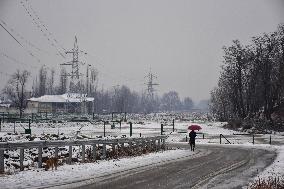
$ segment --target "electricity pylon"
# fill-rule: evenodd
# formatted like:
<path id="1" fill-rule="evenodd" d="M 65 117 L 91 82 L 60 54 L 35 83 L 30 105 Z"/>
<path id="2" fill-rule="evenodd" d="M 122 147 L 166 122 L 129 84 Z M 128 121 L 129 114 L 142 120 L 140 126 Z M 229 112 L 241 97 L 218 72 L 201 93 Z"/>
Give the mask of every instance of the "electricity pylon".
<path id="1" fill-rule="evenodd" d="M 86 101 L 86 94 L 82 94 L 83 90 L 83 84 L 80 83 L 80 78 L 83 74 L 80 73 L 80 68 L 79 64 L 84 65 L 84 63 L 80 61 L 79 60 L 79 53 L 83 53 L 88 54 L 82 51 L 79 51 L 79 48 L 77 42 L 77 38 L 75 35 L 75 40 L 73 49 L 64 53 L 68 54 L 72 54 L 72 61 L 60 64 L 60 65 L 65 66 L 70 66 L 71 64 L 71 74 L 70 72 L 64 75 L 70 77 L 71 79 L 68 92 L 68 97 L 70 94 L 71 93 L 76 93 L 80 94 L 81 109 L 81 113 L 84 114 L 88 113 L 87 112 Z"/>
<path id="2" fill-rule="evenodd" d="M 85 65 L 84 64 L 84 63 L 80 61 L 79 60 L 79 53 L 81 53 L 84 51 L 79 51 L 79 48 L 77 42 L 77 38 L 75 35 L 75 40 L 73 49 L 64 53 L 68 54 L 72 54 L 72 61 L 71 61 L 64 63 L 63 63 L 59 65 L 67 66 L 71 65 L 71 73 L 67 73 L 65 76 L 71 77 L 70 86 L 69 88 L 70 92 L 76 93 L 81 92 L 80 76 L 82 76 L 82 75 L 79 71 L 79 64 Z"/>
<path id="3" fill-rule="evenodd" d="M 147 87 L 147 94 L 148 98 L 153 99 L 154 97 L 154 90 L 155 92 L 154 86 L 160 85 L 158 83 L 154 83 L 153 80 L 158 78 L 157 77 L 157 76 L 152 73 L 150 68 L 150 72 L 144 77 L 148 79 L 147 83 L 145 83 Z"/>

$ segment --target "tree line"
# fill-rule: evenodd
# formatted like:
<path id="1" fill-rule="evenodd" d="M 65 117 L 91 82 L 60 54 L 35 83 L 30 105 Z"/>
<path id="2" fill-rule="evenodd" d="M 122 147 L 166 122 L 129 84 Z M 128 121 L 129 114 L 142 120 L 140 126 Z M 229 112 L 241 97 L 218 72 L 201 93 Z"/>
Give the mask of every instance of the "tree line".
<path id="1" fill-rule="evenodd" d="M 178 93 L 175 91 L 170 91 L 164 94 L 160 97 L 157 95 L 151 96 L 145 92 L 140 94 L 135 91 L 130 91 L 132 90 L 128 87 L 124 85 L 122 86 L 118 86 L 113 89 L 109 90 L 105 90 L 103 89 L 95 91 L 94 95 L 95 99 L 95 113 L 113 112 L 111 111 L 119 112 L 142 113 L 149 113 L 161 111 L 188 111 L 192 109 L 194 105 L 193 101 L 190 97 L 186 97 L 181 100 Z"/>
<path id="2" fill-rule="evenodd" d="M 224 57 L 218 84 L 211 92 L 210 107 L 211 111 L 216 118 L 222 121 L 252 119 L 261 119 L 272 122 L 275 121 L 273 116 L 283 111 L 284 99 L 284 25 L 279 25 L 276 31 L 269 33 L 265 33 L 259 36 L 253 37 L 249 45 L 244 45 L 238 40 L 234 40 L 231 46 L 223 47 L 224 53 Z"/>
<path id="3" fill-rule="evenodd" d="M 139 93 L 130 89 L 130 88 L 124 85 L 114 87 L 110 89 L 98 89 L 98 71 L 94 68 L 90 68 L 90 72 L 87 79 L 79 81 L 76 91 L 82 93 L 86 94 L 90 97 L 94 97 L 94 113 L 117 112 L 142 113 L 149 113 L 161 111 L 188 111 L 193 108 L 194 104 L 190 97 L 186 97 L 182 100 L 176 91 L 170 91 L 162 95 L 161 97 L 157 95 L 151 95 L 146 92 Z M 12 105 L 18 108 L 21 116 L 27 105 L 27 99 L 31 97 L 39 97 L 45 95 L 58 95 L 66 93 L 72 88 L 74 92 L 74 85 L 69 81 L 70 79 L 65 69 L 61 69 L 59 78 L 55 78 L 56 70 L 45 66 L 42 66 L 39 71 L 36 77 L 32 79 L 30 73 L 26 70 L 22 71 L 17 70 L 12 76 L 3 90 L 3 94 L 10 100 L 12 101 Z M 32 80 L 32 86 L 31 90 L 27 90 L 28 82 Z"/>

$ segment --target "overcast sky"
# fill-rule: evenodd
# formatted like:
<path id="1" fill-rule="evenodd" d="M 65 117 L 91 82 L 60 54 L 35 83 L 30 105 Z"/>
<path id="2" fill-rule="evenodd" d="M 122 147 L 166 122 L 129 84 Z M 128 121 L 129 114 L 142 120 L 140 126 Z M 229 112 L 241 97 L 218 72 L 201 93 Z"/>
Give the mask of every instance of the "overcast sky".
<path id="1" fill-rule="evenodd" d="M 231 44 L 232 40 L 238 39 L 245 44 L 249 43 L 252 36 L 274 31 L 280 23 L 284 23 L 284 1 L 278 0 L 200 0 L 196 1 L 186 0 L 78 0 L 36 0 L 22 1 L 0 0 L 0 22 L 22 44 L 20 45 L 0 26 L 0 89 L 4 86 L 8 79 L 9 75 L 17 69 L 27 69 L 35 75 L 41 65 L 46 64 L 48 68 L 55 67 L 58 75 L 59 64 L 71 60 L 69 56 L 65 58 L 61 57 L 58 52 L 64 53 L 64 49 L 72 49 L 75 35 L 78 39 L 79 48 L 89 54 L 80 56 L 81 60 L 96 67 L 99 72 L 99 86 L 106 89 L 116 85 L 124 84 L 139 92 L 145 89 L 145 76 L 150 69 L 157 75 L 157 90 L 159 94 L 173 90 L 177 91 L 181 97 L 189 96 L 196 101 L 209 98 L 209 93 L 217 83 L 222 62 L 222 46 Z M 41 22 L 42 30 L 35 24 Z M 35 18 L 34 22 L 29 14 Z M 46 26 L 47 30 L 42 25 Z"/>

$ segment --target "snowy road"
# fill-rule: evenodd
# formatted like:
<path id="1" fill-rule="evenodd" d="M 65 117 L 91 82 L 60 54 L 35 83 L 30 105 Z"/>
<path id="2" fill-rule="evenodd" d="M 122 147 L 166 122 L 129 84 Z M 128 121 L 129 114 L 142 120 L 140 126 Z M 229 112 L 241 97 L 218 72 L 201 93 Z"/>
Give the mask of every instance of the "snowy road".
<path id="1" fill-rule="evenodd" d="M 104 179 L 94 184 L 89 185 L 79 188 L 87 189 L 92 188 L 101 189 L 114 188 L 112 189 L 134 188 L 138 189 L 153 188 L 174 189 L 172 188 L 240 188 L 245 185 L 255 176 L 267 166 L 272 163 L 276 156 L 276 152 L 259 149 L 248 149 L 236 147 L 228 147 L 208 145 L 202 145 L 194 152 L 197 153 L 202 150 L 209 150 L 210 154 L 196 158 L 188 158 L 153 167 L 132 169 L 131 171 L 126 171 L 119 174 L 110 175 Z M 188 145 L 178 144 L 174 144 L 175 147 L 188 148 Z"/>

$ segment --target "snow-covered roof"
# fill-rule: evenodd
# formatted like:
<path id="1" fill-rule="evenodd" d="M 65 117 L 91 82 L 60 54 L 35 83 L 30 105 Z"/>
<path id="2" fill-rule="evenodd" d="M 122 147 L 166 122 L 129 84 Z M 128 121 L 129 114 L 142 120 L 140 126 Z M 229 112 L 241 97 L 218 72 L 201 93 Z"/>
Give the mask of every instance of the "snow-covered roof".
<path id="1" fill-rule="evenodd" d="M 95 99 L 91 97 L 86 97 L 86 94 L 70 93 L 65 93 L 67 94 L 59 95 L 46 95 L 36 98 L 32 98 L 28 99 L 29 101 L 38 102 L 55 102 L 59 103 L 70 102 L 80 102 L 84 101 L 91 102 Z"/>
<path id="2" fill-rule="evenodd" d="M 10 104 L 0 103 L 0 107 L 3 107 L 8 108 L 12 105 Z"/>

